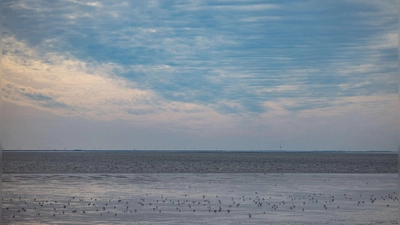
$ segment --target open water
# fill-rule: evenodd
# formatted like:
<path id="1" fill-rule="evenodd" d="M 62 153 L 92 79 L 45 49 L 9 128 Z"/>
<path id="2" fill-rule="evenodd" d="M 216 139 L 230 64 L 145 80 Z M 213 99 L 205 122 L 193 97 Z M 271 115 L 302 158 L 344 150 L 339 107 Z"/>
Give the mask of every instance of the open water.
<path id="1" fill-rule="evenodd" d="M 14 152 L 4 151 L 3 156 L 3 173 L 398 173 L 398 161 L 397 154 L 389 153 L 378 153 L 368 152 L 364 153 L 342 152 L 185 152 L 141 151 L 63 151 L 59 152 L 51 151 L 20 151 Z"/>

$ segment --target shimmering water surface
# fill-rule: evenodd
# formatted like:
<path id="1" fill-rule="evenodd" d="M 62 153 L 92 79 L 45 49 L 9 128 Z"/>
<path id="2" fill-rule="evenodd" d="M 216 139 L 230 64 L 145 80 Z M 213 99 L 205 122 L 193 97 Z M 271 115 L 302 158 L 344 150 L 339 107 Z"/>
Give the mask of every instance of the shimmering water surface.
<path id="1" fill-rule="evenodd" d="M 293 173 L 286 174 L 262 173 L 138 173 L 134 174 L 116 173 L 83 173 L 79 174 L 3 174 L 3 183 L 2 216 L 3 224 L 398 224 L 397 210 L 398 206 L 397 174 L 333 174 L 321 173 L 317 174 Z"/>

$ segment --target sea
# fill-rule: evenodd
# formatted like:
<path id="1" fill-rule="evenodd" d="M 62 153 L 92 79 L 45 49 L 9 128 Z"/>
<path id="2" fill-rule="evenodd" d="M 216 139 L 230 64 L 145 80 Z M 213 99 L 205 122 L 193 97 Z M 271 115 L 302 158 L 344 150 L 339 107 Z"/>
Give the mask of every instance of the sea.
<path id="1" fill-rule="evenodd" d="M 2 224 L 9 224 L 347 224 L 398 224 L 398 154 L 388 152 L 230 152 L 212 151 L 101 151 L 2 151 Z"/>

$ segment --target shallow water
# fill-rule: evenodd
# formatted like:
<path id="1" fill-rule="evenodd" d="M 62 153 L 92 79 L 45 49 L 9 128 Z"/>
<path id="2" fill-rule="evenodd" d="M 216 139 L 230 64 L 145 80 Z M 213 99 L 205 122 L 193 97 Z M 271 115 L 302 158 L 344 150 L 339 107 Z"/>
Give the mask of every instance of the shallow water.
<path id="1" fill-rule="evenodd" d="M 397 174 L 302 174 L 224 173 L 193 174 L 163 173 L 122 174 L 3 174 L 3 183 L 2 216 L 3 224 L 204 224 L 398 224 L 397 210 L 398 206 Z"/>

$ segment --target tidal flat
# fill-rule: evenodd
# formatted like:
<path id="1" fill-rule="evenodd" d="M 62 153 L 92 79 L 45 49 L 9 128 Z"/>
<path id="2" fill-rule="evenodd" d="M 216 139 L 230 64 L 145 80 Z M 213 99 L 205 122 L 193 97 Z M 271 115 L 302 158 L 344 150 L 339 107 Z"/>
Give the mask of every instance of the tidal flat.
<path id="1" fill-rule="evenodd" d="M 9 224 L 260 224 L 398 224 L 398 154 L 388 153 L 276 152 L 192 152 L 74 151 L 54 152 L 4 151 L 3 155 L 2 196 L 2 224 Z"/>
<path id="2" fill-rule="evenodd" d="M 176 173 L 144 173 L 137 174 L 3 174 L 3 197 L 2 201 L 3 211 L 2 219 L 4 224 L 305 224 L 398 224 L 398 197 L 397 174 L 305 174 L 215 173 L 180 174 Z"/>

